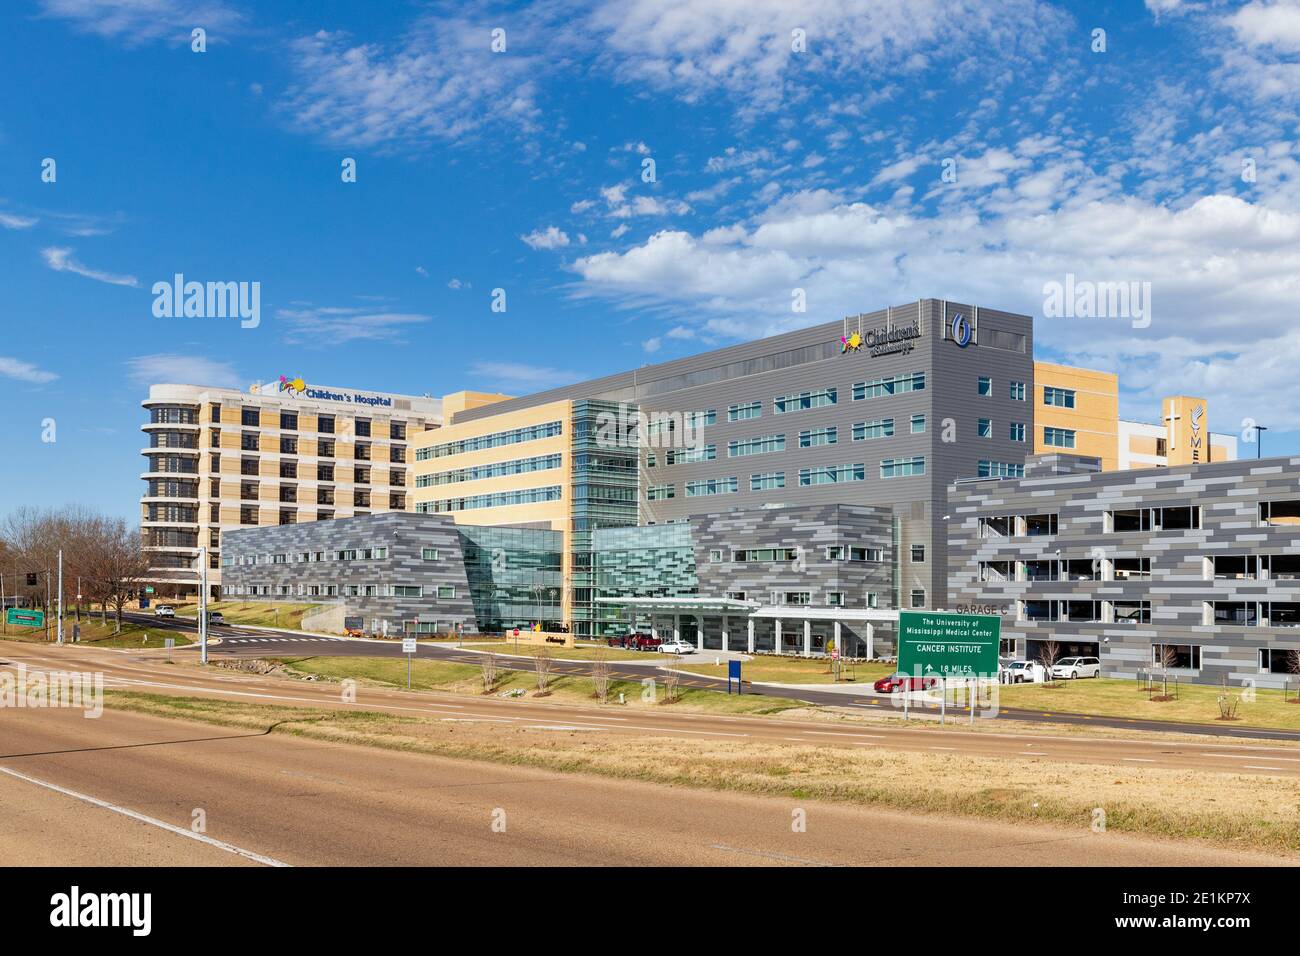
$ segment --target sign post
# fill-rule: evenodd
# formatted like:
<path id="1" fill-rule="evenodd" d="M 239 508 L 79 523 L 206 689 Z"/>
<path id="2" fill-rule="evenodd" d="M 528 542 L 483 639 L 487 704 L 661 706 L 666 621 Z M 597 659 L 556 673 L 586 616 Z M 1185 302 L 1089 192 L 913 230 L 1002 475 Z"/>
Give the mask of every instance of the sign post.
<path id="1" fill-rule="evenodd" d="M 1001 617 L 994 615 L 977 615 L 922 611 L 900 611 L 898 638 L 899 671 L 905 675 L 937 678 L 942 689 L 941 708 L 941 722 L 945 719 L 947 680 L 953 677 L 975 681 L 981 676 L 993 676 L 997 673 Z M 975 702 L 972 697 L 972 720 Z"/>
<path id="2" fill-rule="evenodd" d="M 414 637 L 406 638 L 404 637 L 402 641 L 403 651 L 408 657 L 408 690 L 411 690 L 411 663 L 413 655 L 416 653 L 417 646 L 417 642 Z"/>
<path id="3" fill-rule="evenodd" d="M 734 679 L 737 689 L 737 694 L 743 694 L 743 686 L 741 674 L 742 670 L 742 662 L 737 659 L 728 660 L 728 694 L 730 694 L 732 682 Z"/>

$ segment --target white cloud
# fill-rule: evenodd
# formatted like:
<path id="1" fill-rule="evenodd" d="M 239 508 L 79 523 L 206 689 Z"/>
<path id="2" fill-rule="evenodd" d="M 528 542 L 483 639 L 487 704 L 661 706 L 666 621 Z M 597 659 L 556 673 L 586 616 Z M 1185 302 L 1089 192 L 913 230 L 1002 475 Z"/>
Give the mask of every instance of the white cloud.
<path id="1" fill-rule="evenodd" d="M 57 374 L 42 369 L 25 361 L 10 357 L 0 356 L 0 375 L 20 381 L 36 384 L 45 384 L 58 378 Z"/>
<path id="2" fill-rule="evenodd" d="M 27 229 L 37 224 L 38 219 L 30 217 L 0 212 L 0 227 L 13 230 L 18 230 Z"/>
<path id="3" fill-rule="evenodd" d="M 69 21 L 79 31 L 118 40 L 129 46 L 162 39 L 177 43 L 190 43 L 192 28 L 201 27 L 207 32 L 209 42 L 218 41 L 222 35 L 236 32 L 243 28 L 245 19 L 242 13 L 216 0 L 41 0 L 41 11 L 46 16 Z"/>
<path id="4" fill-rule="evenodd" d="M 649 354 L 657 353 L 661 349 L 662 342 L 659 337 L 651 337 L 642 342 L 642 349 Z"/>
<path id="5" fill-rule="evenodd" d="M 562 230 L 552 224 L 544 230 L 535 230 L 528 234 L 520 236 L 521 240 L 531 248 L 535 250 L 552 250 L 568 246 L 570 242 L 569 236 Z"/>
<path id="6" fill-rule="evenodd" d="M 136 287 L 140 284 L 135 276 L 108 273 L 87 267 L 72 256 L 73 250 L 67 247 L 48 247 L 41 250 L 41 254 L 47 266 L 54 271 L 66 271 L 105 283 L 124 286 Z"/>
<path id="7" fill-rule="evenodd" d="M 285 326 L 285 342 L 321 346 L 333 346 L 360 340 L 382 341 L 399 339 L 401 330 L 409 326 L 430 321 L 430 316 L 416 313 L 376 312 L 354 307 L 307 307 L 277 310 L 276 316 Z"/>
<path id="8" fill-rule="evenodd" d="M 129 380 L 139 386 L 165 383 L 203 385 L 217 387 L 239 387 L 242 381 L 233 366 L 227 362 L 212 360 L 187 354 L 156 353 L 132 358 L 125 363 Z"/>
<path id="9" fill-rule="evenodd" d="M 583 373 L 546 366 L 537 366 L 524 363 L 493 361 L 472 362 L 468 370 L 471 375 L 494 388 L 498 388 L 508 393 L 547 389 L 579 381 L 585 377 Z"/>
<path id="10" fill-rule="evenodd" d="M 420 275 L 425 278 L 429 278 L 429 272 L 425 267 L 417 265 L 415 268 L 416 273 Z"/>
<path id="11" fill-rule="evenodd" d="M 469 282 L 454 277 L 447 282 L 448 289 L 456 290 L 472 288 Z"/>
<path id="12" fill-rule="evenodd" d="M 1282 52 L 1300 52 L 1300 3 L 1295 0 L 1275 0 L 1271 2 L 1261 2 L 1255 0 L 1238 9 L 1227 21 L 1239 41 L 1250 47 L 1269 47 Z"/>

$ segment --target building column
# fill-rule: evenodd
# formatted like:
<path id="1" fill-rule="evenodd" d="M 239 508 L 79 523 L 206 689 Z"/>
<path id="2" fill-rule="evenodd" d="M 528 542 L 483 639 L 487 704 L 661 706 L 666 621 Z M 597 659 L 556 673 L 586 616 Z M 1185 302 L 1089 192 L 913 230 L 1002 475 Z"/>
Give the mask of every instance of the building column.
<path id="1" fill-rule="evenodd" d="M 721 645 L 721 649 L 725 652 L 729 650 L 728 617 L 724 614 L 722 618 Z"/>
<path id="2" fill-rule="evenodd" d="M 774 619 L 774 650 L 776 654 L 782 654 L 782 632 L 780 618 Z"/>
<path id="3" fill-rule="evenodd" d="M 680 613 L 674 613 L 673 618 L 673 641 L 676 643 L 681 641 L 680 626 Z"/>
<path id="4" fill-rule="evenodd" d="M 870 623 L 866 623 L 866 657 L 869 659 L 875 659 L 874 644 L 874 625 Z"/>
<path id="5" fill-rule="evenodd" d="M 842 626 L 840 621 L 837 620 L 833 622 L 833 638 L 835 650 L 839 652 L 841 658 L 845 658 L 844 650 L 842 644 Z"/>
<path id="6" fill-rule="evenodd" d="M 650 630 L 652 638 L 657 640 L 659 636 L 657 624 L 658 617 L 652 611 L 649 616 Z"/>
<path id="7" fill-rule="evenodd" d="M 811 619 L 805 618 L 803 624 L 803 650 L 804 656 L 811 656 Z"/>
<path id="8" fill-rule="evenodd" d="M 704 651 L 704 614 L 695 615 L 697 623 L 697 651 Z"/>
<path id="9" fill-rule="evenodd" d="M 755 654 L 755 623 L 753 617 L 747 618 L 747 650 L 750 655 Z"/>

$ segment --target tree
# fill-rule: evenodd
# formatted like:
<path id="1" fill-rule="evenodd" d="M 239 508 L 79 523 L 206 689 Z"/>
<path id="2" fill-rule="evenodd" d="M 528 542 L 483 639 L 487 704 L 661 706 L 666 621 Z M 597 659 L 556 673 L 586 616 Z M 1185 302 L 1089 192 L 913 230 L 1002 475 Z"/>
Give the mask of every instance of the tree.
<path id="1" fill-rule="evenodd" d="M 536 674 L 537 696 L 542 696 L 548 693 L 550 673 L 551 673 L 552 659 L 547 648 L 538 646 L 534 652 L 534 662 Z"/>
<path id="2" fill-rule="evenodd" d="M 674 654 L 674 659 L 664 667 L 665 703 L 671 703 L 677 701 L 679 694 L 682 675 L 679 667 L 679 663 Z"/>
<path id="3" fill-rule="evenodd" d="M 1162 681 L 1162 695 L 1160 700 L 1169 700 L 1168 687 L 1168 671 L 1177 664 L 1178 655 L 1173 646 L 1168 644 L 1153 645 L 1153 655 L 1156 666 L 1160 669 Z"/>
<path id="4" fill-rule="evenodd" d="M 1286 661 L 1289 674 L 1300 677 L 1300 650 L 1291 650 L 1287 652 Z M 1300 700 L 1300 690 L 1298 690 L 1297 696 L 1297 700 Z"/>
<path id="5" fill-rule="evenodd" d="M 611 669 L 610 664 L 603 651 L 597 651 L 594 657 L 592 665 L 592 678 L 595 694 L 602 703 L 607 700 L 611 675 Z"/>
<path id="6" fill-rule="evenodd" d="M 480 662 L 484 693 L 491 693 L 495 686 L 497 678 L 497 659 L 495 653 L 490 651 L 482 655 Z"/>
<path id="7" fill-rule="evenodd" d="M 92 544 L 88 560 L 90 572 L 87 576 L 102 604 L 113 604 L 117 628 L 121 628 L 124 604 L 143 587 L 149 572 L 149 561 L 144 551 L 139 533 L 127 527 L 126 522 L 120 519 L 108 519 Z"/>
<path id="8" fill-rule="evenodd" d="M 1045 686 L 1056 686 L 1052 673 L 1052 669 L 1060 658 L 1060 645 L 1054 640 L 1049 640 L 1040 645 L 1039 656 L 1039 661 L 1044 667 L 1046 671 L 1045 680 Z"/>

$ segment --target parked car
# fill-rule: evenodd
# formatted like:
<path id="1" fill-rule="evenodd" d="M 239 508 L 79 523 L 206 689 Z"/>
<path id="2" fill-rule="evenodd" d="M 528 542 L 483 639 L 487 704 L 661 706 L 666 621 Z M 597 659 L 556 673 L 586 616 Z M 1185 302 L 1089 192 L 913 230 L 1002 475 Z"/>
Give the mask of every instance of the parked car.
<path id="1" fill-rule="evenodd" d="M 1051 670 L 1051 676 L 1055 679 L 1059 678 L 1076 679 L 1083 677 L 1096 678 L 1100 676 L 1100 663 L 1097 657 L 1069 657 L 1063 659 L 1054 665 Z"/>
<path id="2" fill-rule="evenodd" d="M 170 605 L 160 604 L 155 609 L 155 616 L 160 618 L 164 617 L 171 618 L 175 618 L 175 611 L 174 607 Z"/>
<path id="3" fill-rule="evenodd" d="M 657 649 L 659 653 L 679 654 L 677 655 L 694 653 L 697 650 L 694 646 L 682 641 L 668 641 L 660 643 Z"/>
<path id="4" fill-rule="evenodd" d="M 207 619 L 209 626 L 214 625 L 225 625 L 224 617 L 220 611 L 209 611 Z"/>
<path id="5" fill-rule="evenodd" d="M 640 651 L 653 651 L 661 644 L 660 640 L 647 633 L 639 632 L 612 636 L 607 639 L 607 646 Z"/>
<path id="6" fill-rule="evenodd" d="M 1036 683 L 1047 682 L 1047 670 L 1040 662 L 1023 660 L 1012 660 L 1007 662 L 1000 667 L 1000 680 L 1004 683 L 1016 684 L 1023 683 Z"/>
<path id="7" fill-rule="evenodd" d="M 873 686 L 875 691 L 881 693 L 891 693 L 906 691 L 928 690 L 938 686 L 938 679 L 934 677 L 908 675 L 900 673 L 896 673 L 875 681 Z"/>

